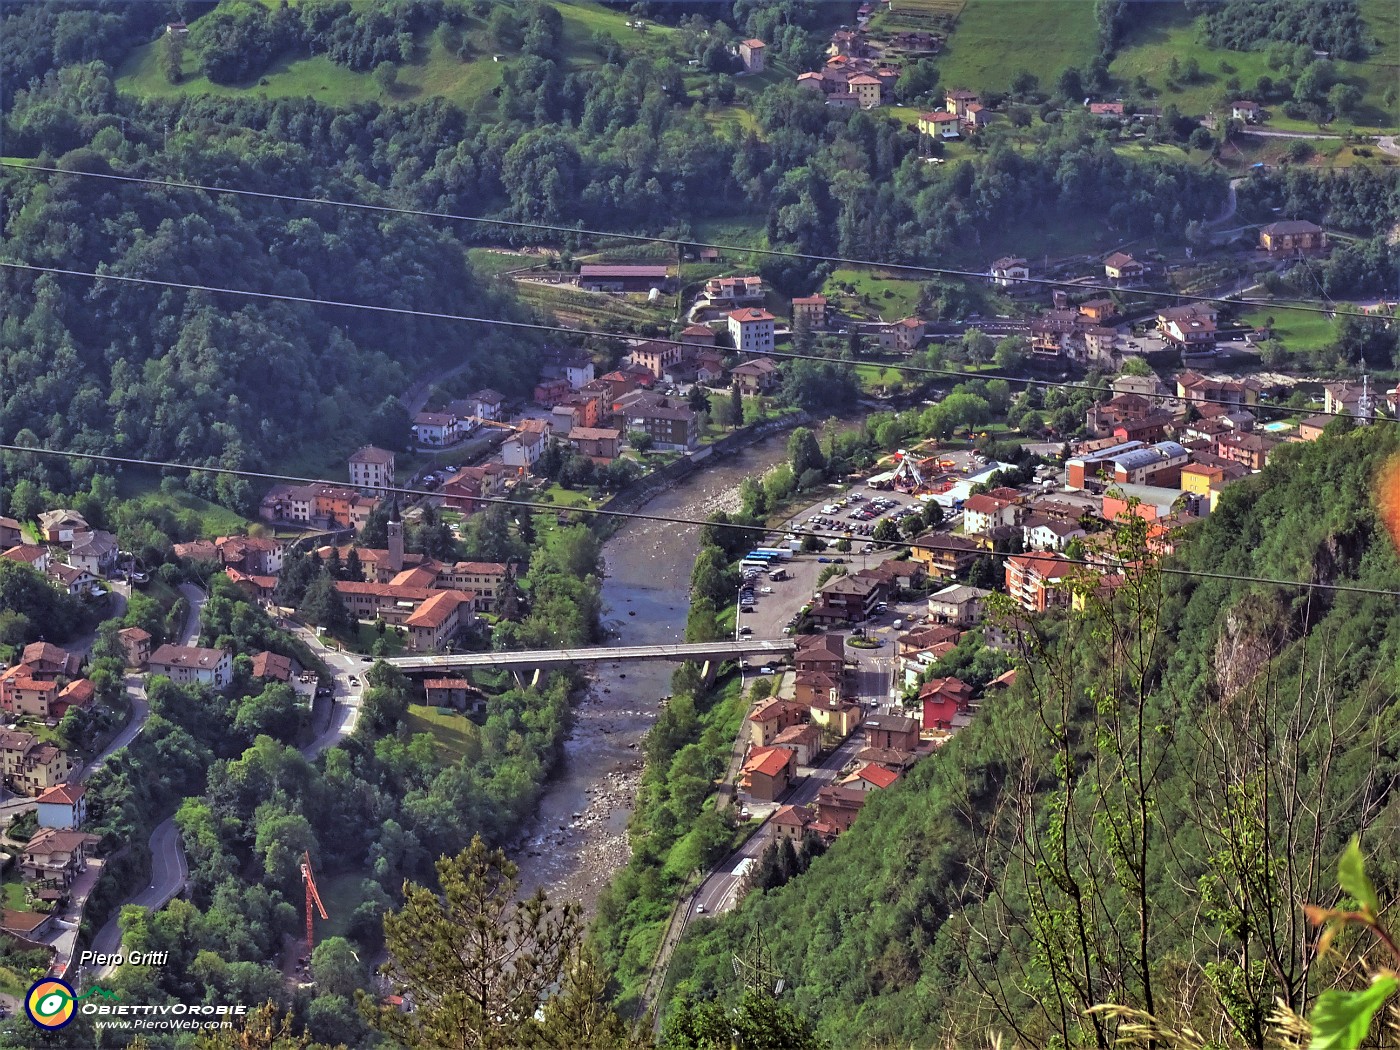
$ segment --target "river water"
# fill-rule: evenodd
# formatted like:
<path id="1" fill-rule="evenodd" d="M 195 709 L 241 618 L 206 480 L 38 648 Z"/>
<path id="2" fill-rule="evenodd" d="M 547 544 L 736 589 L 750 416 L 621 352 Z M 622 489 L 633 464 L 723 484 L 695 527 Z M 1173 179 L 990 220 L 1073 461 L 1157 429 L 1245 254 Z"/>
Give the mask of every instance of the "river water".
<path id="1" fill-rule="evenodd" d="M 514 852 L 526 893 L 543 887 L 552 899 L 575 901 L 591 917 L 600 891 L 630 856 L 626 832 L 642 764 L 642 740 L 658 713 L 658 700 L 669 693 L 673 665 L 661 662 L 595 663 L 592 682 L 576 709 L 574 729 L 566 743 L 564 759 L 546 787 L 537 815 Z M 688 609 L 689 577 L 698 546 L 698 527 L 636 520 L 625 523 L 604 546 L 603 621 L 610 645 L 652 645 L 683 641 Z M 746 477 L 759 475 L 785 458 L 787 433 L 780 433 L 705 467 L 649 501 L 644 513 L 695 519 L 738 507 L 738 487 Z"/>

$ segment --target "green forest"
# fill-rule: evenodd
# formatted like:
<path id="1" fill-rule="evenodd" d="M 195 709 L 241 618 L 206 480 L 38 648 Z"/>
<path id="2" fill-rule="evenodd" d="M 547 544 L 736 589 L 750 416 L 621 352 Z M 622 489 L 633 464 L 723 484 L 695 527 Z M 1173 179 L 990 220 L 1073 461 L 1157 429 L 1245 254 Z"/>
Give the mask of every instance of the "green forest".
<path id="1" fill-rule="evenodd" d="M 1400 586 L 1400 560 L 1378 514 L 1376 485 L 1383 466 L 1396 470 L 1400 433 L 1375 425 L 1288 448 L 1261 474 L 1233 489 L 1168 566 L 1224 575 L 1211 579 L 1145 570 L 1111 602 L 1051 624 L 1030 643 L 1036 658 L 1012 689 L 903 783 L 869 801 L 859 821 L 801 876 L 779 889 L 751 894 L 733 916 L 696 924 L 674 959 L 672 993 L 701 998 L 736 990 L 731 957 L 761 931 L 795 1004 L 833 1045 L 927 1045 L 927 1032 L 944 1032 L 948 1046 L 971 1045 L 995 1030 L 1023 1045 L 1111 1045 L 1119 1022 L 1082 1011 L 1108 1002 L 1154 1013 L 1171 1028 L 1211 1032 L 1221 1045 L 1259 1045 L 1275 998 L 1301 1014 L 1332 982 L 1361 980 L 1318 958 L 1301 906 L 1337 900 L 1332 871 L 1350 835 L 1361 831 L 1371 870 L 1386 901 L 1400 895 L 1394 791 L 1400 756 L 1394 711 L 1400 680 L 1400 632 L 1388 594 L 1263 586 L 1233 576 L 1281 577 L 1391 592 Z"/>

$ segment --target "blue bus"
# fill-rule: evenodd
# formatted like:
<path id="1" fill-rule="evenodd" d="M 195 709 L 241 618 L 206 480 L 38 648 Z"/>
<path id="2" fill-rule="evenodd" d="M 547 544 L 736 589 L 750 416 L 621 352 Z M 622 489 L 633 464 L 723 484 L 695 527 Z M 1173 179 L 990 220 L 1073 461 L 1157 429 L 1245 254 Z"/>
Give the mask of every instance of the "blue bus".
<path id="1" fill-rule="evenodd" d="M 757 548 L 749 555 L 770 555 L 771 559 L 780 560 L 790 560 L 792 556 L 792 551 L 787 548 Z"/>
<path id="2" fill-rule="evenodd" d="M 745 555 L 745 561 L 756 561 L 766 564 L 771 561 L 779 559 L 779 554 L 775 551 L 762 549 L 758 549 L 750 552 Z"/>

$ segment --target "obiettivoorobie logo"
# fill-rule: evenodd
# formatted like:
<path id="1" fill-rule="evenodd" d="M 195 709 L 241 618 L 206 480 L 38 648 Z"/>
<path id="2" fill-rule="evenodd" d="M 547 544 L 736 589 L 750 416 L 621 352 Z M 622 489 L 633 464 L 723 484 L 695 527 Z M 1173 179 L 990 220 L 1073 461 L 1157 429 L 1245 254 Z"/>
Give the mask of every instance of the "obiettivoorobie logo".
<path id="1" fill-rule="evenodd" d="M 67 982 L 54 978 L 45 978 L 35 983 L 28 991 L 24 1006 L 29 1019 L 37 1026 L 47 1029 L 59 1029 L 70 1023 L 76 1012 L 76 1004 L 78 1000 L 96 995 L 111 1000 L 119 999 L 118 993 L 97 985 L 79 996 Z"/>

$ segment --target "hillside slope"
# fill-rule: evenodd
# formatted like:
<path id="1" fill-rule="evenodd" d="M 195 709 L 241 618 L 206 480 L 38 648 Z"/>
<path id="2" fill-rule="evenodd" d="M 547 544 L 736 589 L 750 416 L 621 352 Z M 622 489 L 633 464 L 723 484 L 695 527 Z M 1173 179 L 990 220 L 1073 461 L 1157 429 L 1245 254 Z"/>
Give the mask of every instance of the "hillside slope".
<path id="1" fill-rule="evenodd" d="M 1309 936 L 1299 906 L 1335 894 L 1330 874 L 1347 836 L 1367 826 L 1367 853 L 1380 860 L 1382 896 L 1396 894 L 1397 691 L 1400 687 L 1400 621 L 1390 596 L 1166 576 L 1159 599 L 1151 586 L 1097 626 L 1083 616 L 1052 626 L 1048 656 L 941 752 L 868 802 L 856 824 L 807 873 L 780 889 L 748 898 L 732 916 L 696 928 L 674 957 L 673 992 L 727 995 L 735 990 L 733 955 L 752 952 L 758 930 L 795 1003 L 834 1045 L 984 1045 L 989 1029 L 1023 1044 L 1105 1039 L 1079 1011 L 1093 1003 L 1114 1001 L 1148 1009 L 1234 1045 L 1256 1036 L 1275 996 L 1303 1011 L 1329 974 L 1307 970 Z M 1400 559 L 1378 516 L 1374 485 L 1384 462 L 1400 471 L 1400 427 L 1387 425 L 1283 449 L 1262 476 L 1238 484 L 1197 532 L 1177 564 L 1207 571 L 1400 590 Z M 1142 705 L 1133 698 L 1133 644 L 1151 640 Z M 1145 825 L 1144 865 L 1112 847 L 1113 828 L 1132 846 Z M 1131 784 L 1141 772 L 1150 801 L 1138 823 Z"/>

